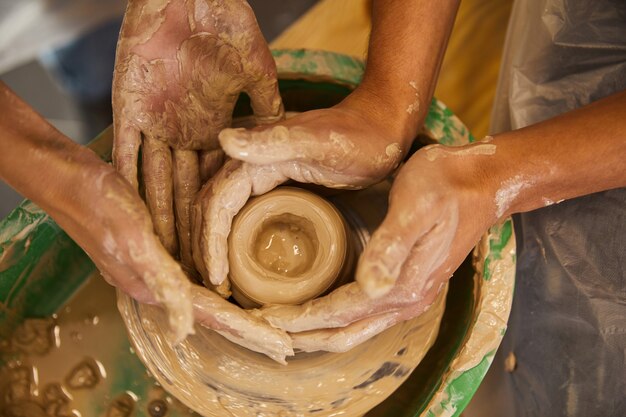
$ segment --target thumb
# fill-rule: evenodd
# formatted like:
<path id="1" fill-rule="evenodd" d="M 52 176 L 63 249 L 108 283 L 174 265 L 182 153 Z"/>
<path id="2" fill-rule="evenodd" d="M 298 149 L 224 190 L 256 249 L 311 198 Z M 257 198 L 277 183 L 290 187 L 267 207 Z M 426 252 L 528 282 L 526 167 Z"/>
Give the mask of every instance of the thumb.
<path id="1" fill-rule="evenodd" d="M 388 293 L 395 284 L 418 236 L 408 227 L 401 225 L 397 218 L 390 211 L 379 228 L 375 231 L 360 257 L 356 272 L 356 280 L 367 295 L 372 298 L 378 298 Z"/>
<path id="2" fill-rule="evenodd" d="M 232 158 L 258 165 L 264 165 L 303 159 L 315 155 L 311 145 L 317 141 L 310 140 L 310 133 L 301 132 L 297 127 L 289 128 L 280 124 L 262 129 L 248 130 L 242 128 L 222 130 L 219 135 L 219 140 L 223 150 Z"/>
<path id="3" fill-rule="evenodd" d="M 411 252 L 416 243 L 426 235 L 436 223 L 437 213 L 430 209 L 421 210 L 420 207 L 427 203 L 428 198 L 423 197 L 417 200 L 413 194 L 413 187 L 405 183 L 407 176 L 399 176 L 393 184 L 389 197 L 389 208 L 384 220 L 379 227 L 373 234 L 360 257 L 356 272 L 356 280 L 367 295 L 373 298 L 378 298 L 388 293 L 396 283 Z"/>

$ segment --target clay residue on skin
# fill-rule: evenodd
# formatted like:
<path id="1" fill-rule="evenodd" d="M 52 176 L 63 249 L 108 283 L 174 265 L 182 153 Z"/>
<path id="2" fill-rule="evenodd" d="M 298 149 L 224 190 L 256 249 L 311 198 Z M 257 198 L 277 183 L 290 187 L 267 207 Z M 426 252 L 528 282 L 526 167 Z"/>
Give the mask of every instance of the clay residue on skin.
<path id="1" fill-rule="evenodd" d="M 403 152 L 401 145 L 395 142 L 386 146 L 384 153 L 380 153 L 375 156 L 374 164 L 377 170 L 381 170 L 387 172 L 394 169 L 399 165 L 402 160 Z"/>
<path id="2" fill-rule="evenodd" d="M 347 157 L 352 154 L 357 150 L 355 144 L 345 135 L 331 130 L 329 136 L 329 141 L 330 145 L 321 156 L 318 161 L 323 166 L 339 171 L 343 171 L 346 166 L 345 164 L 351 159 Z"/>
<path id="3" fill-rule="evenodd" d="M 317 132 L 305 127 L 297 126 L 291 127 L 280 125 L 263 131 L 247 131 L 243 129 L 224 129 L 219 135 L 220 142 L 225 152 L 231 157 L 243 159 L 254 165 L 271 165 L 273 169 L 282 172 L 284 176 L 299 182 L 316 184 L 334 188 L 357 189 L 376 181 L 370 172 L 365 173 L 353 167 L 360 164 L 359 158 L 361 151 L 347 135 L 337 131 Z M 368 162 L 372 159 L 364 159 Z"/>
<path id="4" fill-rule="evenodd" d="M 407 114 L 411 114 L 419 112 L 420 107 L 420 103 L 419 101 L 420 97 L 416 82 L 415 81 L 411 81 L 410 80 L 409 85 L 414 91 L 415 89 L 415 101 L 408 106 L 406 110 Z"/>
<path id="5" fill-rule="evenodd" d="M 240 93 L 245 90 L 251 99 L 254 112 L 258 119 L 274 121 L 282 117 L 282 106 L 276 83 L 274 63 L 261 35 L 251 10 L 245 1 L 208 2 L 203 0 L 183 2 L 171 2 L 160 0 L 144 7 L 138 2 L 130 2 L 124 21 L 117 54 L 113 94 L 115 126 L 115 165 L 132 184 L 136 184 L 138 148 L 148 149 L 150 142 L 163 151 L 158 159 L 151 153 L 143 155 L 143 174 L 146 184 L 161 184 L 158 189 L 146 186 L 154 223 L 162 242 L 172 254 L 176 254 L 176 240 L 181 242 L 181 258 L 187 270 L 194 274 L 189 223 L 190 217 L 191 193 L 198 188 L 201 175 L 204 180 L 216 167 L 203 158 L 199 170 L 198 156 L 213 154 L 220 148 L 216 137 L 219 131 L 230 124 L 233 107 Z M 177 164 L 173 172 L 160 166 L 173 150 Z M 172 192 L 177 197 L 172 209 Z M 159 209 L 165 206 L 168 210 L 165 214 Z M 174 209 L 178 223 L 174 225 Z M 171 186 L 172 174 L 176 182 Z M 221 163 L 221 157 L 212 159 Z M 162 181 L 147 181 L 152 178 Z"/>
<path id="6" fill-rule="evenodd" d="M 160 251 L 146 248 L 147 243 L 155 241 L 151 224 L 146 213 L 142 212 L 143 206 L 136 204 L 134 200 L 136 197 L 124 182 L 123 178 L 108 170 L 104 177 L 98 180 L 99 192 L 103 200 L 103 207 L 114 205 L 118 210 L 126 215 L 127 221 L 135 223 L 142 233 L 124 241 L 115 243 L 115 237 L 108 234 L 104 236 L 105 252 L 118 262 L 136 265 L 140 268 L 147 265 L 163 265 L 156 273 L 154 268 L 145 267 L 137 272 L 137 277 L 127 277 L 128 280 L 139 279 L 145 284 L 155 301 L 165 306 L 168 312 L 169 323 L 177 341 L 181 340 L 188 334 L 193 333 L 193 319 L 189 292 L 191 285 L 186 279 L 175 278 L 184 276 L 179 265 L 170 258 L 163 260 L 167 255 L 164 250 Z M 106 270 L 109 265 L 97 265 L 102 270 Z M 130 258 L 127 263 L 125 256 Z"/>
<path id="7" fill-rule="evenodd" d="M 230 124 L 231 118 L 230 114 L 239 93 L 248 81 L 247 76 L 234 76 L 233 73 L 243 74 L 242 57 L 228 45 L 211 34 L 201 33 L 192 35 L 182 42 L 175 57 L 152 60 L 147 60 L 134 53 L 128 54 L 117 66 L 116 71 L 119 77 L 123 76 L 123 85 L 118 86 L 115 93 L 116 105 L 123 109 L 124 116 L 134 127 L 150 137 L 159 138 L 175 149 L 200 150 L 213 150 L 218 148 L 217 133 Z"/>
<path id="8" fill-rule="evenodd" d="M 140 22 L 135 28 L 125 30 L 122 34 L 125 40 L 124 47 L 131 49 L 138 45 L 148 42 L 158 30 L 165 20 L 165 10 L 171 0 L 157 0 L 146 2 L 129 2 L 127 13 L 133 14 L 137 14 L 137 22 Z M 140 5 L 139 10 L 133 3 Z"/>
<path id="9" fill-rule="evenodd" d="M 242 0 L 215 1 L 195 0 L 176 2 L 158 0 L 154 2 L 130 2 L 126 13 L 117 51 L 113 93 L 115 140 L 114 164 L 130 183 L 136 185 L 138 150 L 143 136 L 144 151 L 149 140 L 159 143 L 164 151 L 198 151 L 201 156 L 220 150 L 217 135 L 220 130 L 230 125 L 233 107 L 240 93 L 244 90 L 249 95 L 257 122 L 272 122 L 282 119 L 283 108 L 277 86 L 275 65 L 249 6 Z M 196 189 L 202 175 L 203 183 L 215 166 L 208 167 L 203 157 L 199 173 L 194 156 L 193 170 L 179 170 L 174 189 L 182 260 L 189 271 L 193 270 L 190 248 L 189 216 L 191 200 L 186 188 Z M 160 204 L 151 204 L 152 216 L 160 238 L 173 255 L 176 251 L 173 214 L 171 207 L 168 215 L 154 214 L 155 208 Z M 161 184 L 172 179 L 163 177 L 164 171 L 155 166 L 153 155 L 143 155 L 143 178 L 161 176 Z M 159 195 L 149 200 L 164 204 L 171 196 Z M 172 186 L 159 188 L 172 194 Z M 167 232 L 161 230 L 167 224 Z"/>
<path id="10" fill-rule="evenodd" d="M 393 143 L 389 145 L 385 148 L 385 153 L 389 158 L 393 159 L 397 159 L 401 157 L 403 152 L 401 147 L 399 143 Z"/>
<path id="11" fill-rule="evenodd" d="M 359 275 L 366 279 L 360 283 L 367 294 L 372 298 L 378 298 L 386 294 L 390 288 L 394 286 L 403 266 L 402 262 L 397 262 L 398 254 L 406 251 L 406 245 L 399 236 L 389 236 L 384 242 L 376 246 L 376 252 L 373 252 L 371 244 L 366 249 L 367 256 L 362 255 L 359 264 Z"/>
<path id="12" fill-rule="evenodd" d="M 511 203 L 516 199 L 521 190 L 530 186 L 535 182 L 520 174 L 515 176 L 515 177 L 505 180 L 501 185 L 495 196 L 496 216 L 498 218 L 502 217 L 509 208 Z"/>
<path id="13" fill-rule="evenodd" d="M 453 147 L 441 145 L 431 145 L 424 148 L 425 156 L 428 160 L 432 162 L 440 158 L 445 158 L 455 156 L 484 155 L 494 155 L 496 152 L 496 145 L 492 144 L 485 144 L 481 143 L 479 144 L 471 145 L 460 147 Z"/>
<path id="14" fill-rule="evenodd" d="M 375 316 L 361 320 L 340 331 L 333 329 L 328 329 L 297 333 L 293 334 L 294 347 L 303 351 L 308 352 L 324 351 L 329 352 L 346 352 L 363 343 L 393 326 L 407 319 L 409 316 L 426 323 L 442 315 L 445 304 L 444 300 L 447 293 L 447 285 L 444 285 L 435 302 L 427 307 L 419 314 L 412 314 L 408 315 L 402 311 L 396 311 Z"/>
<path id="15" fill-rule="evenodd" d="M 459 211 L 457 203 L 450 203 L 441 209 L 435 226 L 423 233 L 415 243 L 408 242 L 400 237 L 385 231 L 384 235 L 380 232 L 375 233 L 370 243 L 362 254 L 357 274 L 357 280 L 369 297 L 376 298 L 387 295 L 394 287 L 401 274 L 406 277 L 430 277 L 445 262 L 449 255 L 455 235 L 448 230 L 456 230 L 459 220 Z M 425 292 L 423 287 L 428 283 L 428 279 L 412 279 L 405 282 L 401 295 L 396 294 L 394 298 L 399 299 L 405 299 L 415 303 L 422 302 L 422 296 Z M 416 204 L 423 204 L 426 211 L 432 211 L 434 206 L 428 201 L 422 201 Z M 402 212 L 397 214 L 402 217 Z"/>
<path id="16" fill-rule="evenodd" d="M 196 321 L 214 330 L 229 340 L 248 349 L 265 354 L 274 360 L 285 365 L 285 356 L 293 356 L 292 342 L 289 336 L 280 330 L 271 328 L 267 323 L 256 317 L 247 313 L 238 307 L 210 291 L 196 285 L 192 290 L 192 297 Z"/>
<path id="17" fill-rule="evenodd" d="M 561 199 L 557 201 L 544 197 L 542 197 L 542 201 L 544 205 L 544 206 L 548 206 L 556 204 L 558 204 L 564 201 L 564 199 Z"/>

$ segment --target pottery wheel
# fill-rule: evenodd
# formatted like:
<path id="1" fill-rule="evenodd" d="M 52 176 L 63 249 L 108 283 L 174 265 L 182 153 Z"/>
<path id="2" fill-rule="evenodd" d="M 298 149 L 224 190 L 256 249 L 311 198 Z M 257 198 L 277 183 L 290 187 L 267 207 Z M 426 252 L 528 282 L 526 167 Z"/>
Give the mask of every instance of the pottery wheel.
<path id="1" fill-rule="evenodd" d="M 141 304 L 120 293 L 118 304 L 137 354 L 162 386 L 192 409 L 205 416 L 309 416 L 362 415 L 389 396 L 410 374 L 419 363 L 435 340 L 445 305 L 445 289 L 431 308 L 419 317 L 399 324 L 345 353 L 298 353 L 283 365 L 231 342 L 211 330 L 196 325 L 196 333 L 173 348 L 165 315 L 159 308 Z M 385 182 L 361 191 L 343 192 L 332 197 L 332 202 L 342 212 L 353 235 L 363 243 L 384 217 L 389 183 Z"/>

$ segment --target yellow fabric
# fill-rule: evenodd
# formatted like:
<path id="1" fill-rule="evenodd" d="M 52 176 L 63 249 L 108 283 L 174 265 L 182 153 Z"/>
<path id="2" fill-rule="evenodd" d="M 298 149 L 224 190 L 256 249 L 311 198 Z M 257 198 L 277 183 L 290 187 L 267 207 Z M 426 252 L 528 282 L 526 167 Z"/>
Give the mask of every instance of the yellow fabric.
<path id="1" fill-rule="evenodd" d="M 512 6 L 512 0 L 463 0 L 461 4 L 446 53 L 435 92 L 435 96 L 449 106 L 478 139 L 488 134 L 490 116 L 493 104 L 508 21 Z"/>
<path id="2" fill-rule="evenodd" d="M 326 50 L 356 57 L 360 59 L 365 59 L 371 26 L 370 0 L 321 0 L 304 15 L 289 27 L 271 43 L 271 48 L 298 48 Z"/>
<path id="3" fill-rule="evenodd" d="M 477 138 L 486 135 L 497 82 L 501 56 L 512 0 L 464 0 L 461 4 L 443 63 L 435 95 L 452 109 Z M 274 48 L 302 48 L 327 50 L 362 58 L 366 55 L 371 22 L 369 0 L 321 0 L 318 4 L 288 28 L 270 45 Z"/>

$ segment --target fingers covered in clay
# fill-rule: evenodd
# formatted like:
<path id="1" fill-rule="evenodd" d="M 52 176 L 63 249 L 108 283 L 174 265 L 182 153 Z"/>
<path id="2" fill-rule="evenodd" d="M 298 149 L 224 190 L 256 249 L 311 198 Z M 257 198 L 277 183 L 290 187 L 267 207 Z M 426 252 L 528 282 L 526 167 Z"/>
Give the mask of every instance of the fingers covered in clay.
<path id="1" fill-rule="evenodd" d="M 373 300 L 364 293 L 357 283 L 350 283 L 339 288 L 326 296 L 308 301 L 302 305 L 284 306 L 268 306 L 261 309 L 257 313 L 276 327 L 292 332 L 302 332 L 311 330 L 343 327 L 371 316 L 400 309 L 406 303 L 403 299 L 389 297 Z"/>
<path id="2" fill-rule="evenodd" d="M 345 327 L 316 330 L 305 332 L 292 334 L 293 347 L 302 351 L 307 352 L 323 351 L 340 353 L 345 352 L 366 341 L 390 327 L 398 322 L 399 312 L 392 312 L 364 319 L 351 324 Z"/>
<path id="3" fill-rule="evenodd" d="M 359 260 L 356 273 L 356 280 L 368 296 L 372 298 L 378 298 L 388 293 L 395 284 L 401 272 L 403 264 L 407 258 L 416 239 L 415 235 L 406 231 L 406 227 L 399 229 L 394 218 L 389 216 L 386 220 L 374 234 L 366 246 Z"/>
<path id="4" fill-rule="evenodd" d="M 324 351 L 331 352 L 345 352 L 353 348 L 401 322 L 416 317 L 424 312 L 429 307 L 419 303 L 417 303 L 396 311 L 376 315 L 360 320 L 341 328 L 331 328 L 291 334 L 294 349 L 296 349 L 307 352 Z M 439 294 L 440 288 L 437 288 L 436 292 L 433 291 L 431 295 L 434 301 L 435 297 Z"/>
<path id="5" fill-rule="evenodd" d="M 189 235 L 189 200 L 193 189 L 198 189 L 196 176 L 204 182 L 217 172 L 224 159 L 217 140 L 217 133 L 231 122 L 233 109 L 240 92 L 249 92 L 258 121 L 266 123 L 282 119 L 282 103 L 278 92 L 275 63 L 251 10 L 244 0 L 233 1 L 206 3 L 158 1 L 147 10 L 142 2 L 131 2 L 126 12 L 118 44 L 112 95 L 115 118 L 114 160 L 117 168 L 134 187 L 138 189 L 137 168 L 139 147 L 143 145 L 142 173 L 146 187 L 147 200 L 158 236 L 171 254 L 177 254 L 179 243 L 181 260 L 187 267 L 191 262 L 191 247 Z M 192 161 L 191 152 L 200 153 L 199 161 Z"/>
<path id="6" fill-rule="evenodd" d="M 193 225 L 194 233 L 193 254 L 197 269 L 201 272 L 206 282 L 216 285 L 220 285 L 226 280 L 228 273 L 228 255 L 227 240 L 234 216 L 238 213 L 252 195 L 262 194 L 274 188 L 287 179 L 280 171 L 268 166 L 257 166 L 246 164 L 240 161 L 229 160 L 213 178 L 203 186 L 195 201 L 193 211 Z"/>
<path id="7" fill-rule="evenodd" d="M 120 115 L 116 115 L 114 123 L 114 134 L 115 140 L 113 144 L 112 158 L 113 163 L 117 170 L 131 185 L 136 191 L 138 188 L 138 158 L 141 141 L 141 132 L 131 125 Z"/>
<path id="8" fill-rule="evenodd" d="M 377 230 L 373 234 L 360 257 L 355 275 L 356 280 L 364 291 L 372 298 L 377 298 L 385 295 L 393 288 L 402 273 L 407 276 L 418 274 L 423 278 L 425 273 L 431 272 L 424 264 L 420 275 L 419 270 L 409 271 L 408 259 L 417 257 L 419 253 L 423 253 L 424 246 L 431 247 L 446 244 L 439 241 L 438 237 L 444 237 L 443 233 L 435 234 L 433 229 L 441 230 L 447 214 L 451 211 L 449 207 L 438 207 L 425 196 L 420 199 L 410 192 L 412 186 L 406 182 L 416 183 L 414 179 L 406 175 L 400 175 L 394 183 L 389 196 L 389 208 L 384 220 Z M 425 209 L 423 213 L 417 215 L 421 207 Z M 417 265 L 420 261 L 411 263 Z"/>
<path id="9" fill-rule="evenodd" d="M 357 282 L 343 286 L 324 297 L 309 301 L 300 306 L 272 306 L 261 309 L 259 314 L 275 326 L 291 332 L 300 332 L 320 329 L 341 328 L 381 314 L 398 312 L 410 307 L 414 312 L 422 310 L 432 303 L 440 284 L 452 275 L 448 267 L 449 253 L 457 228 L 456 207 L 452 204 L 428 215 L 412 220 L 402 214 L 404 209 L 412 209 L 405 194 L 395 197 L 392 191 L 390 209 L 383 223 L 366 246 L 357 269 Z M 326 336 L 338 337 L 332 332 Z M 372 298 L 372 291 L 378 297 Z"/>
<path id="10" fill-rule="evenodd" d="M 309 173 L 313 180 L 308 181 L 335 188 L 360 188 L 378 182 L 391 172 L 401 161 L 403 154 L 403 144 L 389 140 L 387 132 L 374 126 L 366 115 L 354 109 L 339 105 L 333 108 L 306 112 L 271 126 L 261 126 L 251 130 L 241 129 L 225 129 L 219 133 L 220 144 L 226 153 L 231 157 L 255 164 L 292 164 L 296 169 Z"/>
<path id="11" fill-rule="evenodd" d="M 425 311 L 434 301 L 441 287 L 440 285 L 431 285 L 419 294 L 408 286 L 415 283 L 408 279 L 407 286 L 398 285 L 387 296 L 376 299 L 369 298 L 356 283 L 347 284 L 326 296 L 298 306 L 269 306 L 255 312 L 275 326 L 293 333 L 294 347 L 309 352 L 320 350 L 335 352 L 344 352 L 402 321 L 415 317 Z"/>
<path id="12" fill-rule="evenodd" d="M 457 198 L 452 194 L 453 186 L 443 183 L 439 185 L 439 179 L 430 178 L 421 171 L 421 167 L 427 170 L 431 167 L 422 164 L 421 155 L 416 155 L 403 167 L 395 180 L 389 196 L 389 208 L 385 219 L 366 246 L 360 258 L 356 273 L 356 280 L 370 297 L 381 297 L 387 294 L 397 285 L 402 285 L 420 297 L 434 279 L 440 279 L 439 274 L 450 274 L 442 278 L 448 279 L 453 271 L 440 271 L 440 267 L 456 256 L 464 258 L 480 235 L 474 229 L 471 234 L 464 230 L 459 230 L 460 212 Z"/>
<path id="13" fill-rule="evenodd" d="M 278 87 L 278 83 L 276 73 L 265 75 L 249 84 L 245 90 L 250 98 L 255 120 L 258 125 L 269 124 L 277 122 L 284 118 L 284 109 Z"/>
<path id="14" fill-rule="evenodd" d="M 154 224 L 154 228 L 162 243 L 170 254 L 175 255 L 178 251 L 178 243 L 175 226 L 172 175 L 172 155 L 169 146 L 164 142 L 151 138 L 145 138 L 143 146 L 143 175 L 146 191 L 146 199 Z"/>
<path id="15" fill-rule="evenodd" d="M 304 159 L 311 155 L 322 145 L 319 141 L 311 140 L 310 135 L 297 137 L 297 133 L 282 125 L 277 125 L 270 128 L 258 130 L 249 130 L 242 128 L 222 130 L 219 135 L 219 140 L 222 147 L 229 156 L 254 164 L 269 164 L 281 162 L 300 160 Z"/>
<path id="16" fill-rule="evenodd" d="M 176 226 L 180 251 L 180 261 L 189 271 L 194 269 L 192 256 L 191 235 L 191 205 L 200 187 L 200 174 L 198 156 L 197 152 L 184 150 L 173 150 L 173 174 L 176 221 Z"/>
<path id="17" fill-rule="evenodd" d="M 216 150 L 204 151 L 200 151 L 199 155 L 200 171 L 200 178 L 202 183 L 206 183 L 209 179 L 213 177 L 221 167 L 223 165 L 225 156 L 222 149 L 214 149 Z"/>
<path id="18" fill-rule="evenodd" d="M 191 285 L 180 266 L 167 252 L 155 234 L 148 210 L 139 196 L 124 179 L 109 166 L 97 161 L 105 167 L 94 169 L 89 165 L 82 169 L 79 183 L 82 191 L 76 194 L 80 200 L 76 202 L 82 211 L 88 212 L 94 220 L 86 225 L 74 221 L 66 222 L 61 218 L 63 226 L 70 234 L 85 250 L 96 264 L 108 282 L 142 302 L 159 304 L 167 310 L 170 326 L 177 340 L 181 340 L 188 334 L 193 332 L 193 319 L 190 292 Z"/>
<path id="19" fill-rule="evenodd" d="M 294 355 L 291 339 L 285 332 L 272 327 L 265 321 L 250 314 L 225 300 L 213 292 L 203 287 L 194 286 L 192 290 L 194 314 L 197 323 L 216 331 L 228 339 L 240 345 L 257 352 L 262 353 L 279 362 L 285 364 L 285 357 Z"/>
<path id="20" fill-rule="evenodd" d="M 360 332 L 364 334 L 385 328 L 375 317 L 398 313 L 397 320 L 404 320 L 405 313 L 412 317 L 423 313 L 433 302 L 440 289 L 466 257 L 490 223 L 488 212 L 491 202 L 481 199 L 481 183 L 471 187 L 473 179 L 468 181 L 461 161 L 442 160 L 435 165 L 421 151 L 404 165 L 395 181 L 390 194 L 388 213 L 361 255 L 356 274 L 357 282 L 340 288 L 326 296 L 306 303 L 301 306 L 274 306 L 262 309 L 259 314 L 275 326 L 293 332 L 321 331 L 296 335 L 296 346 L 308 349 L 337 349 L 353 344 L 351 334 Z"/>
<path id="21" fill-rule="evenodd" d="M 154 259 L 148 260 L 153 265 L 149 266 L 146 263 L 146 270 L 142 275 L 143 281 L 154 296 L 156 301 L 167 309 L 169 316 L 170 327 L 173 331 L 177 342 L 184 339 L 187 334 L 193 333 L 193 319 L 190 306 L 191 300 L 190 294 L 191 284 L 178 263 L 168 255 L 164 248 L 155 241 L 151 253 L 157 255 Z"/>

